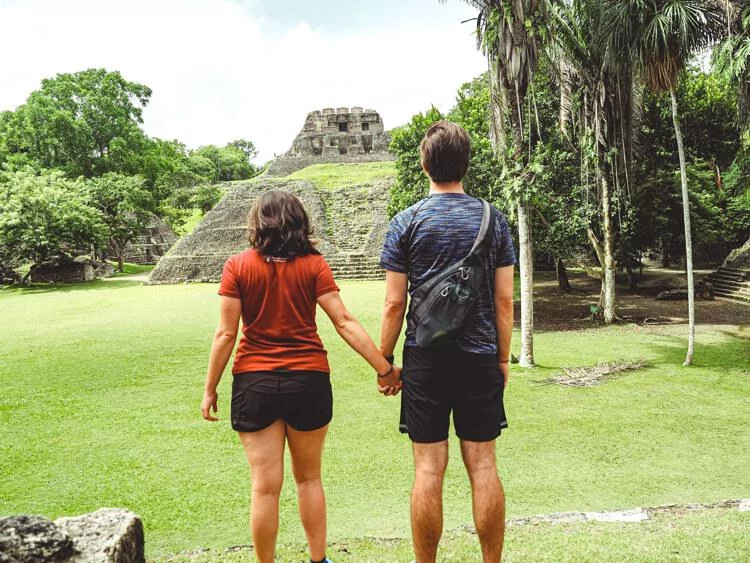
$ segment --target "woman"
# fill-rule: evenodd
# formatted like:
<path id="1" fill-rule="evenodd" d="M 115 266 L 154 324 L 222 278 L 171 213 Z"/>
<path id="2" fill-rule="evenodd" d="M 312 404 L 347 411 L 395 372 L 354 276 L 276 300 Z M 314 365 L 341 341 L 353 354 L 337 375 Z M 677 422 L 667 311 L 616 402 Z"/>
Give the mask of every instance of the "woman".
<path id="1" fill-rule="evenodd" d="M 219 292 L 221 296 L 220 320 L 212 345 L 201 410 L 204 419 L 214 422 L 217 408 L 217 386 L 234 347 L 241 316 L 243 333 L 234 359 L 231 410 L 232 427 L 238 432 L 250 466 L 252 483 L 251 526 L 256 557 L 260 563 L 273 562 L 279 522 L 278 502 L 283 479 L 283 456 L 285 444 L 289 445 L 301 519 L 308 540 L 311 562 L 326 562 L 326 505 L 321 479 L 321 462 L 323 445 L 332 413 L 332 398 L 327 357 L 315 325 L 316 302 L 333 322 L 339 335 L 377 371 L 379 391 L 389 395 L 397 394 L 400 387 L 400 371 L 377 350 L 372 340 L 343 304 L 329 266 L 314 246 L 309 219 L 301 202 L 289 192 L 275 190 L 263 193 L 249 214 L 249 238 L 252 248 L 229 258 L 224 267 Z"/>

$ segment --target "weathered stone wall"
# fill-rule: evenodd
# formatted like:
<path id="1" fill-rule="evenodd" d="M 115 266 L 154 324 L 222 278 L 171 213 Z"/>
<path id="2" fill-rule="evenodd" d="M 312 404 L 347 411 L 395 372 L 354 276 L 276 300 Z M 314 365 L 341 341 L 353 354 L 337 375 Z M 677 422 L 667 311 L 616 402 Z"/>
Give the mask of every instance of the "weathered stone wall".
<path id="1" fill-rule="evenodd" d="M 216 207 L 205 216 L 194 232 L 183 238 L 161 259 L 151 275 L 149 283 L 176 283 L 188 281 L 219 282 L 224 263 L 228 257 L 248 248 L 247 231 L 247 215 L 258 196 L 269 189 L 284 189 L 297 195 L 305 205 L 313 225 L 319 249 L 327 259 L 338 278 L 378 278 L 384 275 L 378 264 L 384 236 L 388 223 L 386 209 L 391 180 L 377 182 L 372 184 L 331 190 L 319 190 L 310 182 L 268 178 L 259 178 L 233 187 Z"/>
<path id="2" fill-rule="evenodd" d="M 393 156 L 388 153 L 390 137 L 385 130 L 381 116 L 374 110 L 357 107 L 344 107 L 336 109 L 330 108 L 309 112 L 302 129 L 293 142 L 290 150 L 270 164 L 267 174 L 273 176 L 285 176 L 313 164 L 322 163 L 349 163 L 393 160 Z"/>
<path id="3" fill-rule="evenodd" d="M 126 246 L 123 255 L 124 262 L 139 264 L 156 264 L 162 256 L 164 256 L 176 242 L 178 238 L 172 229 L 160 218 L 154 215 L 144 229 L 137 238 Z M 114 248 L 107 249 L 107 256 L 112 259 L 117 259 L 117 254 Z"/>
<path id="4" fill-rule="evenodd" d="M 94 280 L 96 276 L 93 265 L 89 262 L 79 262 L 71 260 L 55 260 L 38 265 L 31 273 L 30 278 L 32 282 L 77 283 Z"/>
<path id="5" fill-rule="evenodd" d="M 723 267 L 728 267 L 742 269 L 750 269 L 750 238 L 743 246 L 731 252 L 725 261 Z"/>

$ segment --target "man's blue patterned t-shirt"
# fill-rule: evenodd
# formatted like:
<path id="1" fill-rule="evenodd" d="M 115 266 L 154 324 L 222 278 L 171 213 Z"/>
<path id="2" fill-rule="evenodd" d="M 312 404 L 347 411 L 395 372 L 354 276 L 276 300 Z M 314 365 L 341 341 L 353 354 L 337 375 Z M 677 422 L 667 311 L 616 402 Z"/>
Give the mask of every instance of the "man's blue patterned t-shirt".
<path id="1" fill-rule="evenodd" d="M 408 274 L 410 293 L 422 283 L 438 272 L 465 257 L 470 251 L 480 228 L 482 216 L 482 205 L 480 200 L 463 193 L 433 194 L 398 214 L 392 220 L 386 235 L 380 263 L 383 268 L 390 271 Z M 495 268 L 514 265 L 516 260 L 510 230 L 505 216 L 492 206 L 492 210 L 495 214 L 495 230 L 486 273 L 483 278 L 479 302 L 477 307 L 457 342 L 462 350 L 473 353 L 492 354 L 497 352 L 497 334 L 493 296 Z M 406 346 L 416 346 L 414 331 L 407 319 Z"/>

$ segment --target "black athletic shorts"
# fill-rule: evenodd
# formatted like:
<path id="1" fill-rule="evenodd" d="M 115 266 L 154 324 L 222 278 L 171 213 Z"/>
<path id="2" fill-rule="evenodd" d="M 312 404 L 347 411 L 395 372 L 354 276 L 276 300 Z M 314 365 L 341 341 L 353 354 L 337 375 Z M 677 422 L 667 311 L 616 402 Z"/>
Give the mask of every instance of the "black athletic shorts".
<path id="1" fill-rule="evenodd" d="M 440 442 L 448 438 L 451 411 L 457 436 L 463 440 L 481 442 L 494 440 L 507 425 L 503 402 L 503 376 L 499 368 L 496 354 L 477 354 L 465 352 L 456 346 L 430 348 L 405 347 L 403 359 L 401 414 L 400 429 L 402 433 L 407 433 L 412 441 L 422 443 Z"/>
<path id="2" fill-rule="evenodd" d="M 242 432 L 252 432 L 261 430 L 269 426 L 278 419 L 282 419 L 295 430 L 308 431 L 321 428 L 331 422 L 333 400 L 329 374 L 321 372 L 304 371 L 269 371 L 240 373 L 233 376 L 231 411 L 232 429 Z"/>

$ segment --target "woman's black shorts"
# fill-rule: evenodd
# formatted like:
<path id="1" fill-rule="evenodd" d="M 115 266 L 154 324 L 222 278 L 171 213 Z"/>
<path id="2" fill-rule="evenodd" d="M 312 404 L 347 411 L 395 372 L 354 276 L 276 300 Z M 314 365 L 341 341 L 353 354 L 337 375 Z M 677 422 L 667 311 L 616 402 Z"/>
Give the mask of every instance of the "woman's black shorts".
<path id="1" fill-rule="evenodd" d="M 261 430 L 269 426 L 278 419 L 282 419 L 296 431 L 309 431 L 322 428 L 332 420 L 332 392 L 329 374 L 321 372 L 301 371 L 270 371 L 268 372 L 250 372 L 233 375 L 231 417 L 233 430 L 244 432 L 252 432 Z"/>

